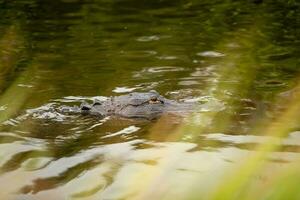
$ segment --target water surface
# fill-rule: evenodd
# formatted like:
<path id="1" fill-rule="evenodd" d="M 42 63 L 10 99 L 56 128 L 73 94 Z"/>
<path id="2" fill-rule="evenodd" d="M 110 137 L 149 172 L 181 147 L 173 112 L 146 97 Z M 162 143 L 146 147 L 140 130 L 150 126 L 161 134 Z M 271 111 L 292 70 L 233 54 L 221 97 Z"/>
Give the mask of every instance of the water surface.
<path id="1" fill-rule="evenodd" d="M 299 158 L 299 126 L 293 127 L 283 140 L 254 130 L 265 125 L 264 121 L 272 120 L 285 107 L 280 102 L 290 98 L 297 83 L 299 67 L 300 26 L 299 4 L 280 1 L 173 1 L 102 0 L 94 1 L 60 0 L 42 1 L 38 0 L 16 1 L 0 0 L 0 123 L 0 183 L 5 186 L 0 195 L 9 199 L 184 199 L 194 191 L 205 197 L 209 187 L 221 180 L 226 169 L 234 167 L 241 159 L 253 154 L 255 146 L 268 140 L 282 146 L 279 151 L 269 156 L 268 161 L 273 171 L 252 179 L 263 184 L 272 176 L 272 172 L 285 167 L 290 162 Z M 82 102 L 133 92 L 145 92 L 153 89 L 170 99 L 199 103 L 198 114 L 189 118 L 179 119 L 166 116 L 154 121 L 131 120 L 114 117 L 103 118 L 78 115 L 66 115 L 55 110 L 59 105 L 78 105 Z M 182 123 L 195 126 L 197 130 L 176 132 Z"/>

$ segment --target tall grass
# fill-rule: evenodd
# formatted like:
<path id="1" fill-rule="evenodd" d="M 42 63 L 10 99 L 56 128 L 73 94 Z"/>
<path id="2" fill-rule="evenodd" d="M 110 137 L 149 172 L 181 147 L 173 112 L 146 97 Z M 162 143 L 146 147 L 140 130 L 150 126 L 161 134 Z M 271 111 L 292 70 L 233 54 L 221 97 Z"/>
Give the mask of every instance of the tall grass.
<path id="1" fill-rule="evenodd" d="M 8 27 L 4 35 L 0 40 L 2 50 L 0 54 L 0 70 L 1 74 L 0 81 L 0 88 L 2 91 L 0 98 L 0 105 L 2 108 L 0 118 L 0 123 L 1 123 L 13 117 L 17 114 L 33 91 L 33 86 L 30 84 L 34 78 L 35 71 L 37 64 L 33 62 L 28 64 L 24 70 L 18 70 L 22 72 L 16 73 L 18 67 L 21 60 L 28 57 L 25 46 L 26 41 L 22 35 L 24 35 L 16 22 L 15 24 Z M 7 80 L 7 77 L 11 77 L 11 78 Z"/>

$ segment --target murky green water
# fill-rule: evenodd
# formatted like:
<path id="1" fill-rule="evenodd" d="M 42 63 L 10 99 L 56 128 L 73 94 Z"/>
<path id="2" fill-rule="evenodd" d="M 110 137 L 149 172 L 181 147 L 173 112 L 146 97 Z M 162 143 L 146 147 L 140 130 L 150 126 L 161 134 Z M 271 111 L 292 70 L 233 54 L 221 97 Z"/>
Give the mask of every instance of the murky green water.
<path id="1" fill-rule="evenodd" d="M 0 129 L 0 182 L 2 186 L 0 194 L 7 199 L 184 199 L 194 190 L 205 196 L 208 187 L 220 179 L 225 169 L 232 167 L 236 161 L 253 153 L 252 149 L 258 144 L 274 138 L 254 131 L 257 126 L 264 126 L 263 121 L 272 119 L 283 107 L 276 100 L 290 98 L 299 76 L 300 34 L 299 2 L 293 1 L 207 1 L 170 1 L 105 0 L 93 1 L 61 0 L 42 1 L 38 0 L 14 1 L 0 0 Z M 177 119 L 167 117 L 154 121 L 139 121 L 113 117 L 101 119 L 96 117 L 76 115 L 65 115 L 54 110 L 59 105 L 77 105 L 84 101 L 118 95 L 134 91 L 148 91 L 153 89 L 172 100 L 200 102 L 199 117 L 178 119 L 188 124 L 199 123 L 203 130 L 197 134 L 189 132 L 174 134 L 176 127 L 180 126 Z M 269 158 L 274 169 L 299 157 L 300 133 L 299 126 L 295 126 L 283 141 L 281 150 Z"/>

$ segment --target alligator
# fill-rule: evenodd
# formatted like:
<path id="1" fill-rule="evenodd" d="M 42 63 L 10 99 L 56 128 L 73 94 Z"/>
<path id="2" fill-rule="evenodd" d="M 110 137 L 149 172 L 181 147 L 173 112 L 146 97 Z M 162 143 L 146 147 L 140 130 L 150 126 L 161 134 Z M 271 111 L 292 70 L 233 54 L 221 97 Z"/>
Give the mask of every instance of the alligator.
<path id="1" fill-rule="evenodd" d="M 134 92 L 124 95 L 119 96 L 111 97 L 104 101 L 94 101 L 91 105 L 85 102 L 81 104 L 80 108 L 80 112 L 84 114 L 88 114 L 100 116 L 104 117 L 107 116 L 118 116 L 126 118 L 142 118 L 151 120 L 159 117 L 165 113 L 170 113 L 179 114 L 188 113 L 192 112 L 195 106 L 195 103 L 178 102 L 174 100 L 167 99 L 154 90 L 147 92 Z"/>

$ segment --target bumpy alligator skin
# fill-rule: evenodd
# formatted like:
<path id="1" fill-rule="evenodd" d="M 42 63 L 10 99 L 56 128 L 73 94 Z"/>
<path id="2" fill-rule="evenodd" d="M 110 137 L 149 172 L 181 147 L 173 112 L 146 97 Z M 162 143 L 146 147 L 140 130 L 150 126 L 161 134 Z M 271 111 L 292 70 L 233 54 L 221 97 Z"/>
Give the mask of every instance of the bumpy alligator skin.
<path id="1" fill-rule="evenodd" d="M 180 103 L 173 100 L 166 99 L 157 92 L 153 90 L 149 92 L 139 93 L 135 92 L 125 95 L 113 97 L 105 101 L 99 102 L 95 102 L 90 105 L 85 103 L 80 106 L 80 109 L 82 113 L 90 114 L 94 115 L 105 116 L 115 115 L 127 118 L 139 118 L 154 119 L 160 116 L 164 113 L 168 112 L 173 113 L 185 113 L 193 111 L 194 104 L 188 103 Z"/>

